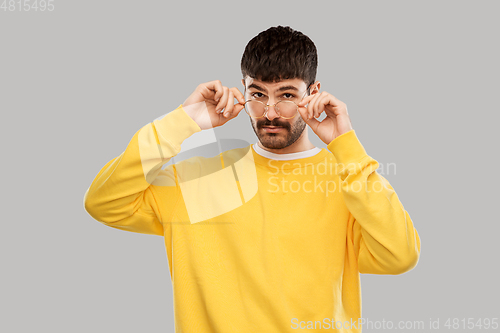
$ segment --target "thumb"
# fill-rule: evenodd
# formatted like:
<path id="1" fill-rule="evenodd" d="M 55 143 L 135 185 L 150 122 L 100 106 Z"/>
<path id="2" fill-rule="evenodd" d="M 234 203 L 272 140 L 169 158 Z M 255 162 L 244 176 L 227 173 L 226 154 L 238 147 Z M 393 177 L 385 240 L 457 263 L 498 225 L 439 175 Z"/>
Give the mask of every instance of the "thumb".
<path id="1" fill-rule="evenodd" d="M 320 121 L 313 117 L 312 119 L 308 119 L 308 115 L 307 108 L 302 106 L 299 106 L 299 112 L 302 118 L 306 124 L 310 126 L 313 130 L 319 125 Z"/>

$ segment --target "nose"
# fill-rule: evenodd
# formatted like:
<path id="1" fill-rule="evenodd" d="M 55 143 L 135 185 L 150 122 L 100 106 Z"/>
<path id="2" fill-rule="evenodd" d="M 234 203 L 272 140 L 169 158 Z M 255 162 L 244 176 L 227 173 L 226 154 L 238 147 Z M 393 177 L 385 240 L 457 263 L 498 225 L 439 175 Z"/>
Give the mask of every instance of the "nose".
<path id="1" fill-rule="evenodd" d="M 278 101 L 271 98 L 266 102 L 268 103 L 267 112 L 266 111 L 265 116 L 268 120 L 272 121 L 274 119 L 279 117 L 278 113 L 276 112 L 276 108 L 275 103 L 279 102 Z"/>
<path id="2" fill-rule="evenodd" d="M 272 121 L 274 119 L 279 117 L 275 109 L 275 106 L 271 105 L 267 107 L 267 113 L 266 111 L 265 116 L 268 120 Z"/>

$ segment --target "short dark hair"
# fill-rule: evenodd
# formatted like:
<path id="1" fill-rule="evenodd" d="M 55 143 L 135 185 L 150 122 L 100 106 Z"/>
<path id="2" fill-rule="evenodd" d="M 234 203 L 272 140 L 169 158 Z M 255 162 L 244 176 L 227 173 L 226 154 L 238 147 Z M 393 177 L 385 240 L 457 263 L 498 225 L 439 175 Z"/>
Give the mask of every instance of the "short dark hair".
<path id="1" fill-rule="evenodd" d="M 248 76 L 267 82 L 277 82 L 284 79 L 292 79 L 297 78 L 301 79 L 309 86 L 315 82 L 318 62 L 317 57 L 317 50 L 315 45 L 311 39 L 302 33 L 289 27 L 277 26 L 263 31 L 249 41 L 245 48 L 241 61 L 241 69 L 244 79 Z"/>

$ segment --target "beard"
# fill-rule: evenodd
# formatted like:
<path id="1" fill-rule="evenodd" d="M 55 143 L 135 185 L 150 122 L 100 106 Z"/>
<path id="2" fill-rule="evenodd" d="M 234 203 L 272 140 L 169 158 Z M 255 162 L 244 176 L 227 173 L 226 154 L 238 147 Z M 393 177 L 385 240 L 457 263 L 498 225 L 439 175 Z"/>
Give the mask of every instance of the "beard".
<path id="1" fill-rule="evenodd" d="M 255 121 L 251 118 L 252 127 L 259 140 L 263 146 L 269 149 L 282 149 L 291 145 L 299 139 L 303 132 L 306 124 L 300 116 L 294 123 L 284 122 L 280 122 L 278 118 L 273 119 L 273 121 L 270 121 L 266 118 Z M 264 131 L 263 126 L 279 126 L 284 128 L 280 132 L 274 133 L 268 133 Z"/>

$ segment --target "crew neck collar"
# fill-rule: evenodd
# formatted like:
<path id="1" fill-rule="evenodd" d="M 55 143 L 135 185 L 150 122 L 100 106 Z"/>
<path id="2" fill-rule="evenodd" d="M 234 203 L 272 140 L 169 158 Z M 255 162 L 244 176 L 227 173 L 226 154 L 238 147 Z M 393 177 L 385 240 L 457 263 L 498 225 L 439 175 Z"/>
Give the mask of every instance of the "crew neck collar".
<path id="1" fill-rule="evenodd" d="M 255 152 L 260 155 L 269 159 L 278 160 L 292 160 L 305 158 L 313 156 L 320 152 L 321 150 L 320 148 L 316 147 L 301 152 L 291 153 L 279 154 L 267 151 L 262 148 L 256 143 L 253 146 Z"/>
<path id="2" fill-rule="evenodd" d="M 326 149 L 316 147 L 302 152 L 283 154 L 278 154 L 267 151 L 259 147 L 257 143 L 251 145 L 255 163 L 265 166 L 270 167 L 278 166 L 284 169 L 291 169 L 304 166 L 311 163 L 316 163 L 322 160 L 327 156 L 328 152 Z"/>

